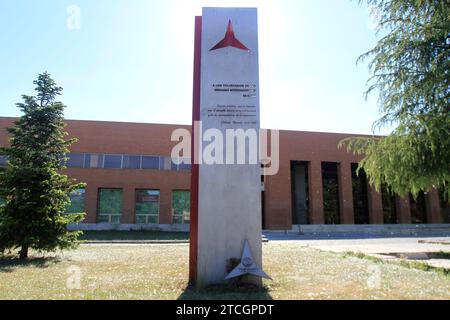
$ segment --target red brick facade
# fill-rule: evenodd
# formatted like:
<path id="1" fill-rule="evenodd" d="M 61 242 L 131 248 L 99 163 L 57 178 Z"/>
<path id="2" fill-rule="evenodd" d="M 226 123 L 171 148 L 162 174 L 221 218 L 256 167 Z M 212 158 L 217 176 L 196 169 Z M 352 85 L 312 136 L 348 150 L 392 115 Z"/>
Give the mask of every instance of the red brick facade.
<path id="1" fill-rule="evenodd" d="M 337 149 L 338 141 L 351 135 L 341 134 L 286 131 L 280 131 L 280 166 L 278 175 L 264 177 L 264 229 L 292 229 L 292 211 L 291 160 L 308 162 L 308 173 L 309 223 L 314 224 L 324 224 L 324 213 L 322 175 L 321 162 L 337 162 L 338 173 L 340 224 L 354 224 L 351 163 L 357 163 L 359 158 L 342 149 Z M 172 223 L 171 195 L 173 190 L 188 190 L 190 185 L 190 171 L 152 170 L 133 169 L 69 168 L 66 171 L 68 175 L 87 184 L 85 198 L 86 222 L 95 223 L 97 211 L 97 194 L 99 188 L 123 188 L 123 209 L 121 222 L 125 224 L 135 224 L 135 189 L 160 189 L 160 205 L 159 224 L 168 224 Z M 170 142 L 171 134 L 175 128 L 184 128 L 190 130 L 190 126 L 157 124 L 146 124 L 94 121 L 67 120 L 67 129 L 70 137 L 75 137 L 80 140 L 71 147 L 71 153 L 91 153 L 170 156 L 172 147 L 178 142 Z M 368 186 L 367 193 L 368 209 L 371 224 L 383 224 L 383 212 L 381 195 Z M 440 223 L 441 216 L 437 191 L 433 191 L 425 195 L 427 223 Z M 409 198 L 396 198 L 397 222 L 406 224 L 411 223 Z M 7 145 L 8 137 L 5 128 L 11 126 L 15 118 L 0 117 L 0 145 Z"/>

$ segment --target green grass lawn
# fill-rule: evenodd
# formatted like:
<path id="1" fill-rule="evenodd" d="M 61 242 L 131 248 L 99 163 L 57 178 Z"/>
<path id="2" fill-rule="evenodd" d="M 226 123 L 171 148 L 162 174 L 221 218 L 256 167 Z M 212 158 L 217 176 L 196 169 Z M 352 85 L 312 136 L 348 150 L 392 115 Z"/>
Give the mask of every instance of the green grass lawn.
<path id="1" fill-rule="evenodd" d="M 135 240 L 189 240 L 189 232 L 173 232 L 151 231 L 83 231 L 83 235 L 79 237 L 79 240 L 96 241 L 112 241 Z"/>
<path id="2" fill-rule="evenodd" d="M 211 290 L 199 292 L 186 290 L 188 274 L 188 244 L 105 245 L 81 245 L 77 250 L 49 255 L 43 258 L 33 252 L 33 259 L 26 263 L 6 259 L 0 260 L 0 299 L 223 299 L 429 299 L 450 299 L 450 277 L 437 272 L 413 269 L 404 266 L 341 254 L 321 251 L 286 242 L 270 242 L 263 245 L 264 263 L 264 270 L 273 277 L 274 281 L 264 280 L 265 290 L 257 292 L 250 290 Z M 79 271 L 80 289 L 73 286 L 77 271 Z"/>

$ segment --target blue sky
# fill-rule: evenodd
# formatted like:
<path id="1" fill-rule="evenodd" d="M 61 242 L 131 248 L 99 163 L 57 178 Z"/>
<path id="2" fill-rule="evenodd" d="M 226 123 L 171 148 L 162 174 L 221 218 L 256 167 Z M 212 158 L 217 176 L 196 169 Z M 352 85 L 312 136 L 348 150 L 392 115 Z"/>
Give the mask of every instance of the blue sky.
<path id="1" fill-rule="evenodd" d="M 367 6 L 355 0 L 147 0 L 0 0 L 0 116 L 17 116 L 21 114 L 15 106 L 22 94 L 34 94 L 32 81 L 46 69 L 64 89 L 61 99 L 67 106 L 66 118 L 119 121 L 190 124 L 191 118 L 194 15 L 200 15 L 202 6 L 231 6 L 258 7 L 259 23 L 261 110 L 261 126 L 265 128 L 371 134 L 371 124 L 379 117 L 376 95 L 366 102 L 363 95 L 369 75 L 367 64 L 356 65 L 357 57 L 375 45 L 377 37 Z M 80 9 L 80 29 L 69 28 L 67 23 L 71 16 L 68 10 L 72 4 Z"/>

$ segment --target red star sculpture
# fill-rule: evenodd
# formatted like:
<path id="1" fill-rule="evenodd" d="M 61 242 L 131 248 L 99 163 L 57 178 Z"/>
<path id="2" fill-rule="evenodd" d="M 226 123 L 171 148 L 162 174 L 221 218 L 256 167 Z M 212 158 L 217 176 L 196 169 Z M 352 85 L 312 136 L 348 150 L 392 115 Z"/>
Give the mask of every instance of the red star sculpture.
<path id="1" fill-rule="evenodd" d="M 232 47 L 247 51 L 250 51 L 247 47 L 238 40 L 235 36 L 231 20 L 229 20 L 228 26 L 224 37 L 222 40 L 209 50 L 210 51 L 211 51 L 231 46 Z"/>

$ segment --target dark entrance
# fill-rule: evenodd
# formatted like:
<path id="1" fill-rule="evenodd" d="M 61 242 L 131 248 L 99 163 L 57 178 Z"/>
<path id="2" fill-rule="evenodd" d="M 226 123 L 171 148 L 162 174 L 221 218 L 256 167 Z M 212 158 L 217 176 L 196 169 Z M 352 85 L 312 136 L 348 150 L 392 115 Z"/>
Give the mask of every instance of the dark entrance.
<path id="1" fill-rule="evenodd" d="M 266 225 L 265 220 L 265 195 L 264 191 L 265 181 L 265 175 L 263 174 L 261 174 L 261 225 L 262 229 L 265 229 Z M 262 164 L 261 166 L 262 172 L 264 167 Z"/>
<path id="2" fill-rule="evenodd" d="M 421 191 L 418 195 L 416 199 L 411 195 L 410 196 L 410 203 L 411 219 L 411 223 L 416 223 L 420 224 L 427 223 L 426 207 L 425 202 L 425 197 L 424 192 Z"/>
<path id="3" fill-rule="evenodd" d="M 308 180 L 308 162 L 300 161 L 291 161 L 291 173 L 292 211 L 292 224 L 309 224 L 309 213 Z"/>
<path id="4" fill-rule="evenodd" d="M 354 220 L 355 224 L 369 224 L 370 222 L 368 208 L 367 185 L 367 177 L 363 169 L 362 169 L 357 172 L 358 164 L 356 163 L 351 163 L 352 181 L 353 202 L 354 212 Z"/>
<path id="5" fill-rule="evenodd" d="M 261 217 L 262 229 L 264 229 L 266 228 L 265 217 L 265 198 L 264 191 L 262 191 L 261 194 Z"/>
<path id="6" fill-rule="evenodd" d="M 339 224 L 340 222 L 339 193 L 338 180 L 338 174 L 337 172 L 338 164 L 334 162 L 322 162 L 322 173 L 323 195 L 323 203 L 325 219 L 325 224 Z"/>
<path id="7" fill-rule="evenodd" d="M 439 189 L 439 197 L 441 212 L 441 223 L 450 223 L 450 203 L 448 195 L 446 193 L 444 188 L 443 187 Z"/>
<path id="8" fill-rule="evenodd" d="M 382 186 L 381 191 L 382 198 L 383 216 L 383 220 L 384 224 L 396 224 L 398 223 L 397 218 L 396 203 L 396 199 L 395 195 L 391 192 L 387 186 Z"/>

